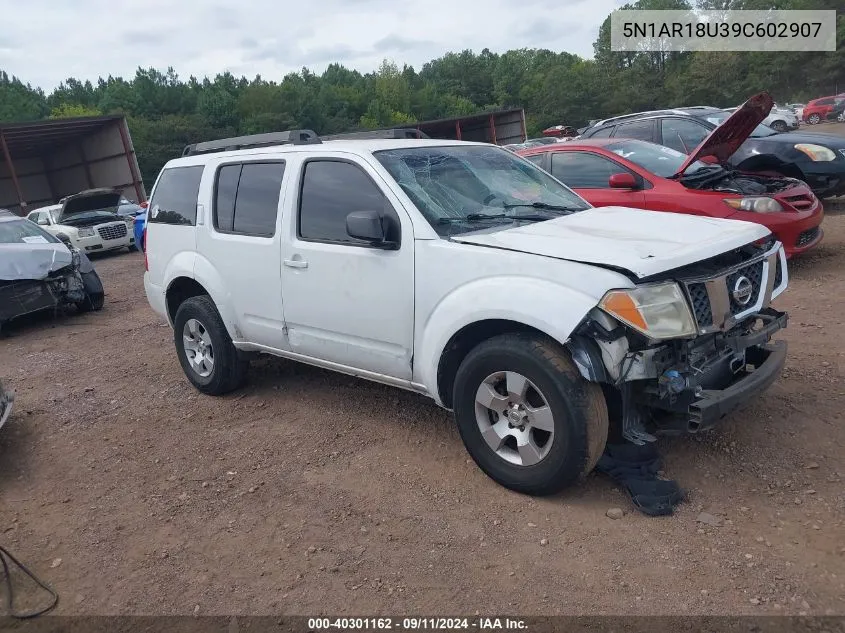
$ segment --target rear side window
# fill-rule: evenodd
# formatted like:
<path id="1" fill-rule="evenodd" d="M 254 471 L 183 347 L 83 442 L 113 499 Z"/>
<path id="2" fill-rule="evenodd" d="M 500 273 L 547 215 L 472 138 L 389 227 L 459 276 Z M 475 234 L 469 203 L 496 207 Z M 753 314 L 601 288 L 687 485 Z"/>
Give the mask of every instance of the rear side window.
<path id="1" fill-rule="evenodd" d="M 710 130 L 702 125 L 687 119 L 669 118 L 661 120 L 663 143 L 664 145 L 681 152 L 687 154 L 691 153 L 709 134 Z"/>
<path id="2" fill-rule="evenodd" d="M 272 237 L 275 231 L 282 180 L 284 173 L 284 161 L 254 162 L 224 165 L 219 169 L 215 186 L 214 225 L 218 231 L 265 237 Z"/>
<path id="3" fill-rule="evenodd" d="M 366 245 L 364 241 L 353 238 L 346 233 L 346 219 L 348 214 L 354 211 L 384 211 L 389 204 L 381 191 L 360 167 L 347 162 L 324 160 L 313 160 L 306 164 L 302 184 L 299 209 L 299 237 L 309 240 Z"/>
<path id="4" fill-rule="evenodd" d="M 177 167 L 165 169 L 161 175 L 150 203 L 149 222 L 179 225 L 196 225 L 196 209 L 199 189 L 204 167 L 199 165 L 188 167 Z"/>
<path id="5" fill-rule="evenodd" d="M 543 168 L 545 153 L 541 153 L 539 154 L 533 154 L 525 157 L 525 158 L 539 167 Z"/>
<path id="6" fill-rule="evenodd" d="M 653 141 L 653 120 L 647 120 L 643 121 L 637 121 L 619 125 L 613 138 L 629 138 L 648 141 Z"/>

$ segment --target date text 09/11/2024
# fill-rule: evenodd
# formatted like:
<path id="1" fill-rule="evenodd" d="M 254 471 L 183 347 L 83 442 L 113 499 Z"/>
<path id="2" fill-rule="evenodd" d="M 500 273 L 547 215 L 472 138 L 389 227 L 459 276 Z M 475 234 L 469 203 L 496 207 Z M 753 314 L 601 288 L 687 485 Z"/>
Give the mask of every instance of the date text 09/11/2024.
<path id="1" fill-rule="evenodd" d="M 520 619 L 491 617 L 478 617 L 472 618 L 404 617 L 400 618 L 382 617 L 345 617 L 341 618 L 309 618 L 307 623 L 308 631 L 317 631 L 334 629 L 357 630 L 452 630 L 456 629 L 499 630 L 523 630 L 527 628 L 525 621 Z"/>

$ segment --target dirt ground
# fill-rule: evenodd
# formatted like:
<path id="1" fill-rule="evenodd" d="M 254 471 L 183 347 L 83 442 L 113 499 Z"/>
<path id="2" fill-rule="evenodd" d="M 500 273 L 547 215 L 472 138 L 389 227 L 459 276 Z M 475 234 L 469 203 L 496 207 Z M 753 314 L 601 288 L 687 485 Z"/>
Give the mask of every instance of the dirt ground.
<path id="1" fill-rule="evenodd" d="M 96 260 L 107 290 L 106 308 L 100 313 L 20 324 L 0 344 L 0 375 L 18 392 L 15 413 L 0 434 L 0 542 L 59 591 L 59 614 L 506 614 L 845 614 L 845 378 L 845 207 L 844 203 L 824 220 L 825 241 L 812 253 L 792 263 L 790 290 L 776 303 L 790 312 L 788 365 L 782 378 L 763 397 L 706 435 L 661 441 L 668 473 L 690 491 L 690 499 L 673 517 L 649 518 L 632 511 L 627 497 L 603 476 L 591 475 L 585 484 L 556 498 L 537 500 L 511 493 L 485 477 L 468 459 L 451 418 L 422 397 L 277 359 L 256 362 L 245 390 L 220 399 L 200 395 L 185 381 L 173 349 L 171 331 L 150 311 L 142 291 L 142 257 L 135 252 Z M 614 521 L 604 514 L 611 507 L 625 508 L 625 517 Z M 696 522 L 703 510 L 717 517 L 717 526 Z"/>

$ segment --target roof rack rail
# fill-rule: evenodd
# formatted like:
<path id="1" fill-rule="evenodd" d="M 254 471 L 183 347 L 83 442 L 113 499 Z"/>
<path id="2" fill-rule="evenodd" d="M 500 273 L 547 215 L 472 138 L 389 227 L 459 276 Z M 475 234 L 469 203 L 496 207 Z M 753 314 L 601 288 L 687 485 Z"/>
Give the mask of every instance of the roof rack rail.
<path id="1" fill-rule="evenodd" d="M 368 130 L 320 136 L 321 140 L 362 139 L 428 139 L 431 137 L 416 128 L 394 128 L 390 129 Z"/>
<path id="2" fill-rule="evenodd" d="M 295 145 L 312 144 L 322 143 L 317 134 L 311 130 L 305 129 L 297 129 L 281 132 L 276 132 L 235 137 L 197 143 L 186 146 L 183 151 L 182 156 L 187 156 L 235 150 L 291 144 Z"/>

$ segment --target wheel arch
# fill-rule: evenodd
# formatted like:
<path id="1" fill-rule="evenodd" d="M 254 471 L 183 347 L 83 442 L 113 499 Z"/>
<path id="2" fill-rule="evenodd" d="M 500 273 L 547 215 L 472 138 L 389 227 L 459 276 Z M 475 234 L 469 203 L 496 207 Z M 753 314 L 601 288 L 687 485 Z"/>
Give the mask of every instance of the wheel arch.
<path id="1" fill-rule="evenodd" d="M 512 278 L 498 279 L 491 283 L 483 281 L 459 289 L 442 300 L 425 323 L 415 354 L 415 380 L 423 385 L 437 403 L 451 409 L 451 384 L 462 360 L 475 345 L 496 335 L 512 332 L 533 332 L 551 339 L 562 345 L 566 344 L 572 332 L 596 304 L 597 299 L 567 287 L 541 280 Z M 497 297 L 507 297 L 514 287 L 520 287 L 520 295 L 531 297 L 531 302 L 515 304 L 515 308 L 509 308 L 506 301 L 499 301 Z M 474 310 L 467 311 L 467 306 L 476 306 Z"/>

